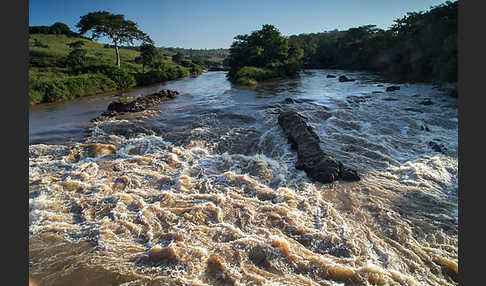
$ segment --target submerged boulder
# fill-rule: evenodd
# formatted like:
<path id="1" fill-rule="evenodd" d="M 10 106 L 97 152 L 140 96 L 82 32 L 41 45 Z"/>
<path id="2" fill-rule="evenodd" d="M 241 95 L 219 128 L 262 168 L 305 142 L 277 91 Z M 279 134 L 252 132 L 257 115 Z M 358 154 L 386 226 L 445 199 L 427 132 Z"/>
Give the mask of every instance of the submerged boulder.
<path id="1" fill-rule="evenodd" d="M 297 99 L 287 98 L 286 99 L 285 97 L 284 102 L 287 104 L 302 103 L 302 101 Z"/>
<path id="2" fill-rule="evenodd" d="M 325 77 L 328 78 L 334 78 L 337 76 L 330 74 L 329 74 Z"/>
<path id="3" fill-rule="evenodd" d="M 390 86 L 386 88 L 386 91 L 389 92 L 397 90 L 400 90 L 400 86 Z"/>
<path id="4" fill-rule="evenodd" d="M 355 79 L 351 79 L 347 77 L 344 75 L 341 76 L 340 75 L 338 79 L 340 83 L 341 82 L 346 82 L 355 81 Z"/>
<path id="5" fill-rule="evenodd" d="M 431 105 L 435 103 L 429 99 L 426 99 L 422 101 L 421 100 L 420 104 L 425 105 Z"/>
<path id="6" fill-rule="evenodd" d="M 453 89 L 448 92 L 448 96 L 455 98 L 458 98 L 458 92 L 457 88 L 455 88 Z"/>
<path id="7" fill-rule="evenodd" d="M 278 122 L 291 143 L 292 148 L 297 150 L 298 158 L 296 165 L 297 169 L 304 170 L 311 179 L 324 183 L 329 183 L 339 179 L 351 181 L 361 180 L 356 171 L 343 166 L 343 164 L 333 157 L 323 152 L 319 145 L 319 138 L 312 128 L 306 124 L 302 116 L 294 111 L 286 111 L 281 113 L 278 118 Z"/>
<path id="8" fill-rule="evenodd" d="M 430 141 L 428 144 L 432 150 L 435 150 L 433 151 L 441 153 L 446 154 L 445 152 L 446 148 L 441 144 L 438 143 L 434 141 Z"/>

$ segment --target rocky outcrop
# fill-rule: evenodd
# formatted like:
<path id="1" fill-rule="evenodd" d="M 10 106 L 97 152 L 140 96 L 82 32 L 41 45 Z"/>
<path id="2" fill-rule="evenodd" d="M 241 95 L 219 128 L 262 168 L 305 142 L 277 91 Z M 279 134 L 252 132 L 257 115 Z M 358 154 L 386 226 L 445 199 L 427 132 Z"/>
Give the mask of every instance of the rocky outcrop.
<path id="1" fill-rule="evenodd" d="M 433 150 L 440 153 L 447 154 L 445 153 L 446 149 L 442 144 L 432 141 L 431 140 L 428 144 L 432 150 Z"/>
<path id="2" fill-rule="evenodd" d="M 304 170 L 311 179 L 324 183 L 329 183 L 339 179 L 350 181 L 356 181 L 360 179 L 356 171 L 343 166 L 343 164 L 333 157 L 323 152 L 319 145 L 319 138 L 312 128 L 306 124 L 302 116 L 294 111 L 285 111 L 280 113 L 277 121 L 287 136 L 292 148 L 297 150 L 298 158 L 296 165 L 297 169 Z"/>
<path id="3" fill-rule="evenodd" d="M 284 102 L 287 104 L 302 103 L 302 101 L 297 99 L 287 98 L 286 99 L 285 97 Z"/>
<path id="4" fill-rule="evenodd" d="M 334 78 L 337 76 L 330 74 L 325 77 L 327 78 Z"/>
<path id="5" fill-rule="evenodd" d="M 179 92 L 172 90 L 164 89 L 156 93 L 131 99 L 114 101 L 109 104 L 106 111 L 96 118 L 92 119 L 92 121 L 99 121 L 108 118 L 113 117 L 120 113 L 131 112 L 139 112 L 145 110 L 150 107 L 155 106 L 169 99 L 174 99 Z"/>
<path id="6" fill-rule="evenodd" d="M 431 105 L 435 103 L 429 99 L 424 99 L 424 100 L 420 102 L 420 104 L 425 105 Z"/>
<path id="7" fill-rule="evenodd" d="M 107 110 L 108 112 L 112 111 L 117 112 L 137 112 L 142 111 L 152 106 L 155 106 L 168 99 L 175 98 L 179 93 L 175 91 L 165 89 L 156 93 L 141 97 L 136 98 L 129 102 L 125 102 L 115 101 L 109 104 Z"/>
<path id="8" fill-rule="evenodd" d="M 458 92 L 457 88 L 455 88 L 453 89 L 448 92 L 448 96 L 455 98 L 458 98 Z"/>
<path id="9" fill-rule="evenodd" d="M 355 79 L 351 79 L 347 77 L 344 75 L 341 76 L 340 75 L 338 79 L 340 83 L 341 82 L 346 82 L 355 81 Z"/>

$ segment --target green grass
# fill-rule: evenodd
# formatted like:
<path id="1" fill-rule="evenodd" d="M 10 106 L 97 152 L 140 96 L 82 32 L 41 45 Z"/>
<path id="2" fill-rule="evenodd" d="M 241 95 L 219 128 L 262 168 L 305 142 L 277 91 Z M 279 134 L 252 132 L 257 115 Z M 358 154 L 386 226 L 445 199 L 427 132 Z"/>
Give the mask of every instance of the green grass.
<path id="1" fill-rule="evenodd" d="M 142 73 L 142 65 L 135 63 L 135 58 L 140 55 L 139 51 L 130 49 L 119 48 L 121 63 L 120 70 L 115 66 L 116 56 L 114 48 L 107 47 L 103 44 L 92 41 L 88 39 L 49 34 L 29 34 L 29 98 L 31 104 L 67 100 L 77 97 L 98 93 L 117 90 L 175 79 L 181 77 L 189 76 L 190 69 L 172 62 L 170 57 L 163 60 L 162 67 L 156 72 L 145 66 L 146 73 Z M 81 48 L 87 51 L 85 64 L 76 75 L 70 73 L 64 62 L 71 50 L 67 44 L 81 40 L 84 44 Z"/>
<path id="2" fill-rule="evenodd" d="M 71 50 L 67 44 L 80 40 L 84 42 L 82 48 L 87 51 L 87 57 L 97 61 L 111 64 L 115 64 L 116 60 L 116 57 L 114 48 L 104 48 L 104 44 L 99 43 L 86 39 L 80 38 L 68 37 L 65 35 L 41 34 L 29 34 L 29 55 L 33 55 L 35 57 L 42 57 L 55 58 L 59 59 L 67 56 Z M 120 58 L 122 67 L 125 65 L 135 66 L 141 70 L 142 66 L 134 62 L 134 59 L 139 56 L 139 52 L 135 50 L 125 49 L 120 49 Z M 35 46 L 35 40 L 36 40 L 49 47 L 46 48 Z"/>

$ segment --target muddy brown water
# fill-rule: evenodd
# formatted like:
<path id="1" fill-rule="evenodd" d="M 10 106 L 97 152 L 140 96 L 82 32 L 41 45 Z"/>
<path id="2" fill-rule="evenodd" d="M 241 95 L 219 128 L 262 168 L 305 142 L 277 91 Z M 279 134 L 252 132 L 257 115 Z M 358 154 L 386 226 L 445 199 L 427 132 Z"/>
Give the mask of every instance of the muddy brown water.
<path id="1" fill-rule="evenodd" d="M 225 72 L 209 72 L 195 78 L 187 78 L 124 93 L 131 97 L 168 88 L 183 93 L 176 98 L 141 113 L 99 123 L 88 122 L 104 111 L 115 95 L 97 96 L 66 103 L 36 106 L 29 113 L 29 274 L 38 285 L 458 285 L 457 167 L 457 99 L 446 97 L 438 87 L 427 84 L 400 84 L 400 90 L 387 93 L 380 79 L 367 73 L 346 71 L 306 70 L 297 78 L 278 81 L 252 89 L 233 86 L 225 78 Z M 295 167 L 296 157 L 277 123 L 278 112 L 285 109 L 295 110 L 305 117 L 321 139 L 321 148 L 358 172 L 362 179 L 358 182 L 315 183 Z M 336 78 L 325 78 L 330 73 L 358 79 L 353 82 L 340 83 Z M 431 140 L 440 146 L 440 152 L 430 146 Z M 429 98 L 434 104 L 420 104 Z M 298 100 L 291 104 L 285 98 Z"/>

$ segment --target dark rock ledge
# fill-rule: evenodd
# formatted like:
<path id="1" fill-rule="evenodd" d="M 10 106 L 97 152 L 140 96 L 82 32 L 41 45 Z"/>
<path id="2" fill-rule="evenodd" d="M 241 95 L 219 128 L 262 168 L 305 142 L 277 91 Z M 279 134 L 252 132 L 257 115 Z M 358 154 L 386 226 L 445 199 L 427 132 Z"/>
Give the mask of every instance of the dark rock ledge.
<path id="1" fill-rule="evenodd" d="M 343 164 L 333 157 L 323 152 L 320 148 L 318 135 L 313 131 L 311 127 L 306 124 L 302 116 L 294 111 L 285 111 L 280 113 L 277 121 L 287 136 L 292 148 L 297 150 L 298 158 L 296 165 L 296 169 L 304 170 L 311 179 L 324 183 L 329 183 L 339 179 L 350 181 L 358 181 L 360 178 L 355 170 L 343 166 Z"/>
<path id="2" fill-rule="evenodd" d="M 178 91 L 163 89 L 158 92 L 148 95 L 139 97 L 132 99 L 128 99 L 124 101 L 119 100 L 111 102 L 108 106 L 106 111 L 99 116 L 90 121 L 100 121 L 104 119 L 113 117 L 119 114 L 127 112 L 139 112 L 147 109 L 147 108 L 155 106 L 167 100 L 175 98 L 179 93 Z"/>

